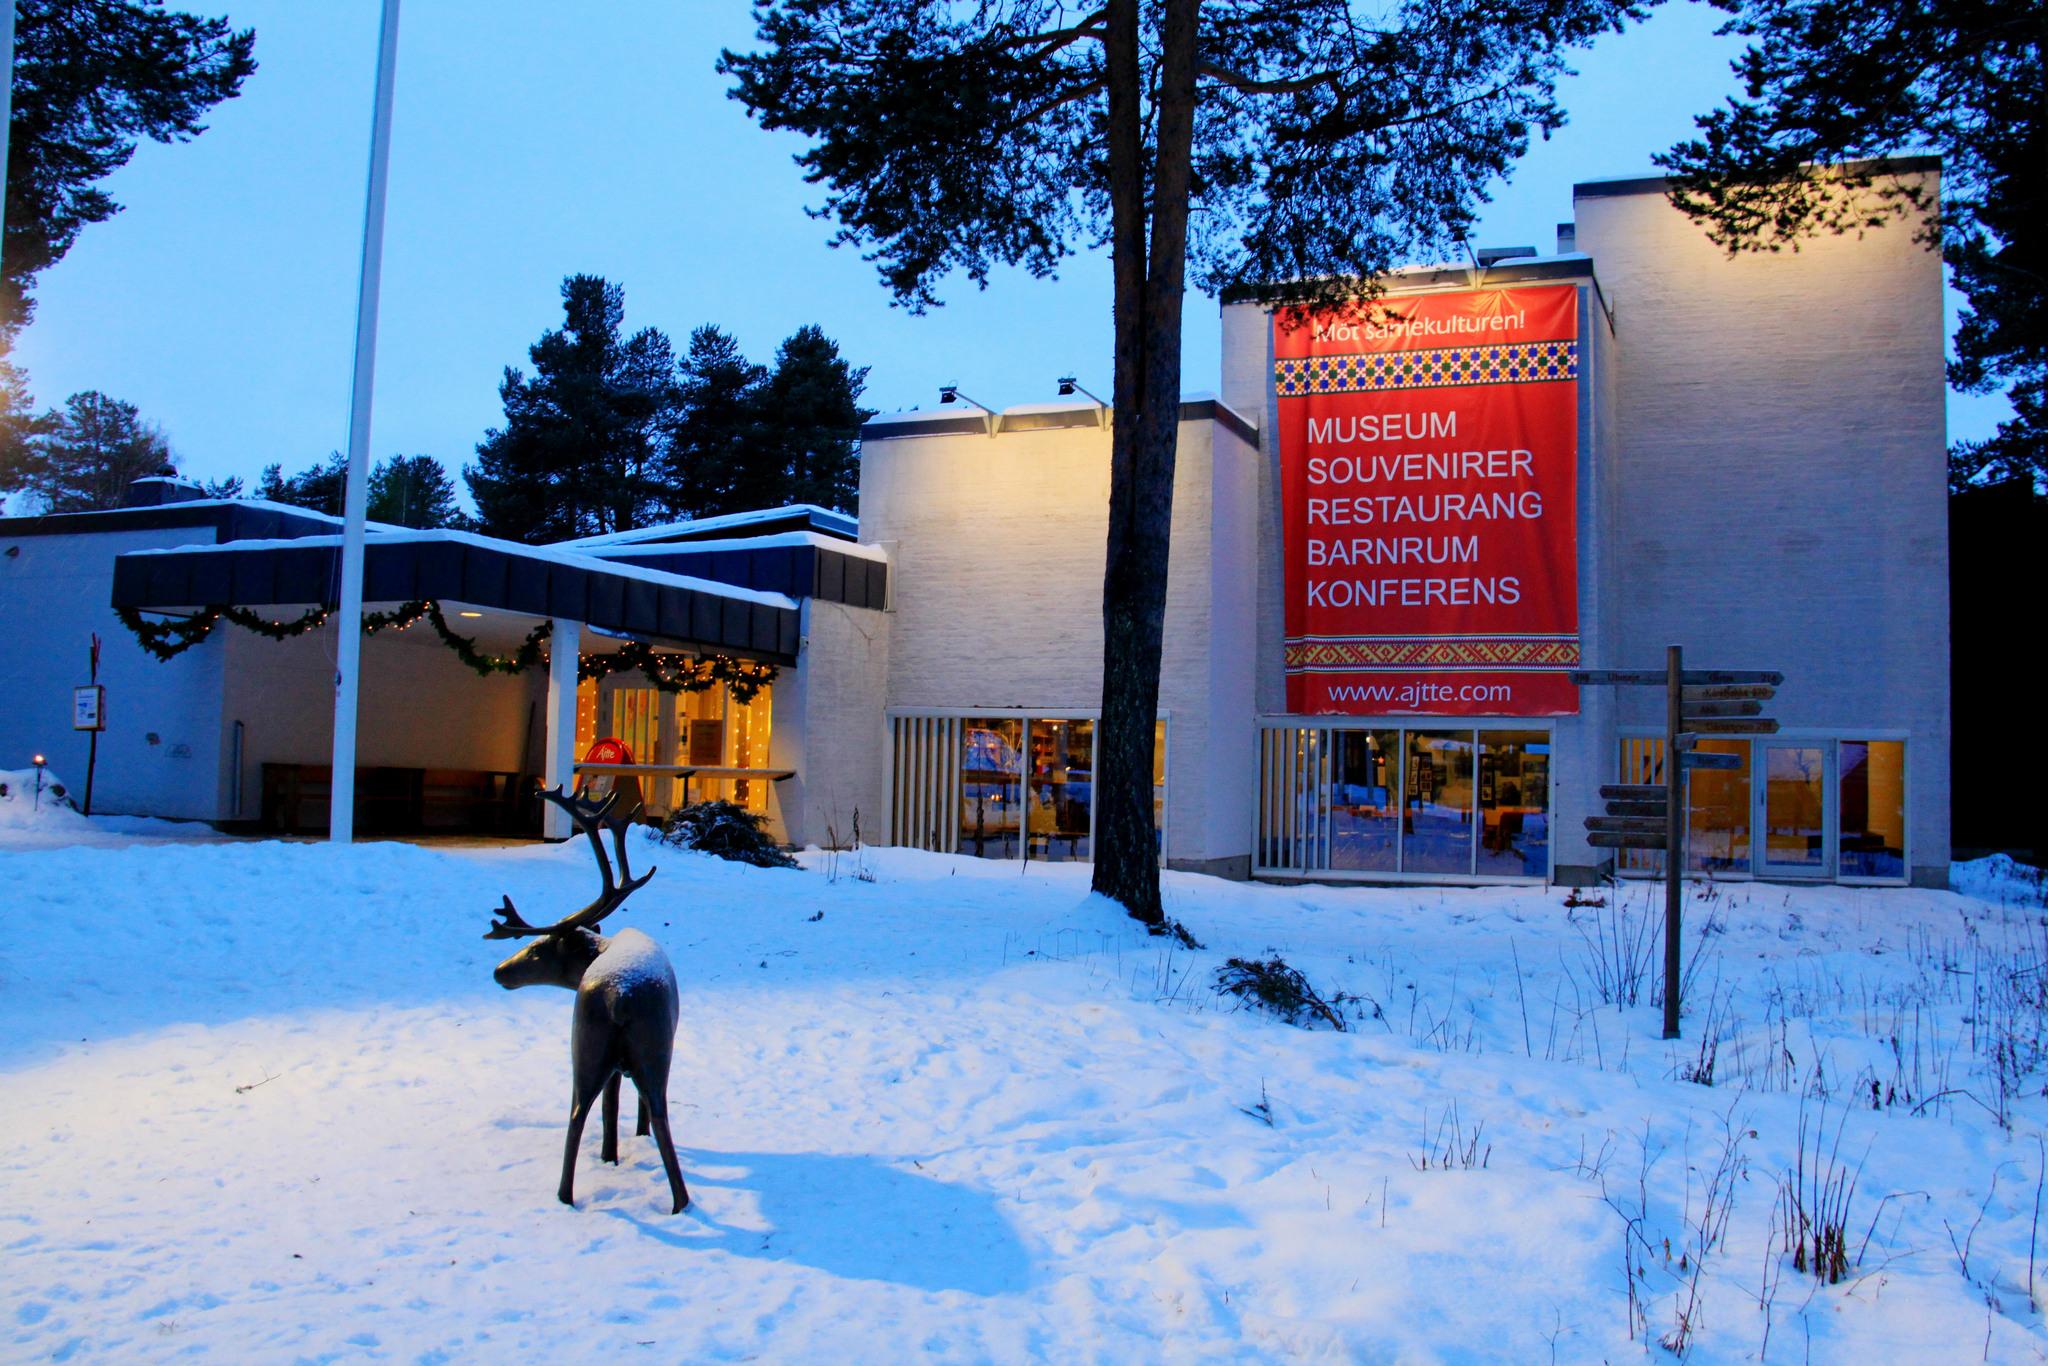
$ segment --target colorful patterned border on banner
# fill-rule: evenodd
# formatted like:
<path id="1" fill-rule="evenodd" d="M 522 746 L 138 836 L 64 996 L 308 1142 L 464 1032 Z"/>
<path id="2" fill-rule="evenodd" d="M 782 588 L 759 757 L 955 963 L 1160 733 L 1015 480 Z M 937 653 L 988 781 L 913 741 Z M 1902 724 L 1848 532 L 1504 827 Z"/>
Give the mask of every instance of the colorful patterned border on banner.
<path id="1" fill-rule="evenodd" d="M 1317 356 L 1276 361 L 1275 378 L 1278 397 L 1511 383 L 1536 383 L 1577 379 L 1578 355 L 1576 340 L 1555 340 L 1442 349 Z"/>
<path id="2" fill-rule="evenodd" d="M 1335 671 L 1386 669 L 1418 670 L 1441 669 L 1483 669 L 1491 671 L 1557 670 L 1575 667 L 1581 662 L 1577 636 L 1497 636 L 1458 638 L 1381 638 L 1291 639 L 1285 642 L 1284 664 L 1288 673 L 1304 670 Z"/>

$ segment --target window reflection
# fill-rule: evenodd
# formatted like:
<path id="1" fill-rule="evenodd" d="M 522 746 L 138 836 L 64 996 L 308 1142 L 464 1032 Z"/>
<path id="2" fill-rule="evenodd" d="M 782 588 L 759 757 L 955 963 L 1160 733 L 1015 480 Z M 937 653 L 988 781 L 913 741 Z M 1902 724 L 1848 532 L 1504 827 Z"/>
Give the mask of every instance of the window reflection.
<path id="1" fill-rule="evenodd" d="M 1482 822 L 1476 872 L 1492 876 L 1545 876 L 1548 872 L 1548 795 L 1550 740 L 1546 732 L 1483 731 L 1477 800 Z"/>
<path id="2" fill-rule="evenodd" d="M 1162 857 L 1166 838 L 1167 722 L 1162 718 L 1155 723 L 1153 770 L 1153 810 L 1156 848 Z"/>
<path id="3" fill-rule="evenodd" d="M 1014 718 L 968 718 L 962 722 L 960 777 L 961 794 L 958 848 L 961 853 L 990 858 L 1018 858 L 1021 852 L 1023 803 L 1022 792 L 1024 721 Z"/>
<path id="4" fill-rule="evenodd" d="M 1087 861 L 1091 856 L 1091 830 L 1094 721 L 1089 720 L 1031 719 L 1029 729 L 1031 765 L 1027 857 L 1052 861 Z"/>
<path id="5" fill-rule="evenodd" d="M 1700 752 L 1736 755 L 1741 767 L 1731 770 L 1693 768 L 1687 773 L 1689 817 L 1687 837 L 1687 865 L 1690 870 L 1712 873 L 1749 872 L 1751 865 L 1750 830 L 1750 782 L 1751 742 L 1744 740 L 1702 738 L 1697 745 Z"/>
<path id="6" fill-rule="evenodd" d="M 1416 873 L 1470 873 L 1473 859 L 1473 731 L 1420 731 L 1408 733 L 1404 771 L 1402 871 Z"/>
<path id="7" fill-rule="evenodd" d="M 1394 730 L 1348 730 L 1333 732 L 1332 789 L 1330 801 L 1330 865 L 1334 870 L 1391 872 L 1398 871 L 1398 822 L 1401 756 L 1400 733 Z"/>
<path id="8" fill-rule="evenodd" d="M 1825 862 L 1824 789 L 1824 752 L 1819 746 L 1769 745 L 1765 747 L 1764 853 L 1765 863 L 1782 868 L 1820 869 Z"/>
<path id="9" fill-rule="evenodd" d="M 1838 747 L 1839 783 L 1839 872 L 1842 877 L 1902 879 L 1906 874 L 1904 842 L 1904 741 L 1843 741 Z"/>

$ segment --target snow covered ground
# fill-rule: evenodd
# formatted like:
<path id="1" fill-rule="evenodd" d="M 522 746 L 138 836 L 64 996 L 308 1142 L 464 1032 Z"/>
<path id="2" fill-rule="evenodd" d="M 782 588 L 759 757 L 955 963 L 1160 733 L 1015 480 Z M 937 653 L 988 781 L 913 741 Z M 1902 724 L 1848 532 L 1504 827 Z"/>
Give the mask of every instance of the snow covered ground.
<path id="1" fill-rule="evenodd" d="M 69 813 L 31 818 L 0 799 L 0 1359 L 889 1361 L 1627 1361 L 1684 1332 L 1697 1361 L 2032 1361 L 2047 1356 L 2048 1245 L 2036 1245 L 2044 1154 L 2044 919 L 2038 892 L 2003 864 L 1962 869 L 1970 894 L 1741 885 L 1702 890 L 1689 908 L 1695 979 L 1683 1042 L 1660 1041 L 1645 886 L 1572 909 L 1563 891 L 1276 888 L 1171 876 L 1170 907 L 1208 946 L 1192 952 L 1146 937 L 1086 891 L 1086 870 L 887 852 L 806 858 L 804 871 L 755 870 L 648 845 L 634 859 L 661 871 L 618 917 L 665 944 L 683 986 L 671 1104 L 692 1208 L 672 1218 L 652 1143 L 627 1136 L 612 1168 L 587 1130 L 573 1210 L 553 1200 L 568 1094 L 567 993 L 494 987 L 489 969 L 512 946 L 480 938 L 502 893 L 530 917 L 582 905 L 596 885 L 584 846 L 463 849 L 150 839 Z M 1783 1173 L 1802 1164 L 1810 1209 L 1816 1156 L 1850 1171 L 1841 1280 L 1823 1285 L 1784 1252 Z M 1213 989 L 1226 957 L 1278 954 L 1343 1015 L 1346 1031 L 1292 1027 Z"/>

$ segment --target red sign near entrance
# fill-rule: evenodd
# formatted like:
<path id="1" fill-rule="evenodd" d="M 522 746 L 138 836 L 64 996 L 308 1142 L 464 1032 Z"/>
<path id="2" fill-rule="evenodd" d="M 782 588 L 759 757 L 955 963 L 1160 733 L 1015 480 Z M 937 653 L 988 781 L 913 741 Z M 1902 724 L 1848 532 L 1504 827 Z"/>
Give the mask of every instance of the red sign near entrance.
<path id="1" fill-rule="evenodd" d="M 1275 317 L 1275 366 L 1286 555 L 1285 658 L 1288 709 L 1296 713 L 1536 716 L 1577 713 L 1579 696 L 1567 673 L 1578 664 L 1576 505 L 1578 358 L 1576 286 L 1560 285 L 1399 297 L 1345 311 Z"/>

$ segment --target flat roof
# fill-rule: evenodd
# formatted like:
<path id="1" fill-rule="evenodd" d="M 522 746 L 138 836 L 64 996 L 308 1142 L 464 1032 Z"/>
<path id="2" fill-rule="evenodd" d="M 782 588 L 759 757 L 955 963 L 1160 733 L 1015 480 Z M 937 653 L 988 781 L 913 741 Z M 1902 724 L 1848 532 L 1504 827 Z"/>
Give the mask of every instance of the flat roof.
<path id="1" fill-rule="evenodd" d="M 877 415 L 861 428 L 862 441 L 956 434 L 987 435 L 992 416 L 998 433 L 1061 428 L 1100 426 L 1104 421 L 1105 406 L 1084 399 L 1014 405 L 997 412 L 948 406 Z M 1213 420 L 1252 445 L 1258 445 L 1257 425 L 1222 400 L 1210 393 L 1197 393 L 1183 397 L 1179 418 L 1183 422 Z"/>
<path id="2" fill-rule="evenodd" d="M 520 614 L 566 618 L 615 632 L 794 663 L 800 644 L 800 613 L 793 597 L 581 554 L 556 546 L 535 547 L 446 530 L 388 532 L 365 542 L 364 600 L 383 604 L 440 598 Z M 296 605 L 334 601 L 341 537 L 327 535 L 131 551 L 115 557 L 112 606 L 166 612 L 189 611 L 213 605 Z"/>
<path id="3" fill-rule="evenodd" d="M 669 523 L 582 538 L 556 543 L 564 548 L 583 549 L 662 542 L 699 540 L 725 536 L 755 528 L 809 530 L 851 542 L 858 537 L 858 521 L 853 515 L 813 504 L 793 504 L 775 508 L 759 509 Z"/>

